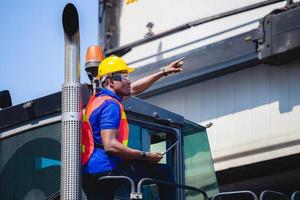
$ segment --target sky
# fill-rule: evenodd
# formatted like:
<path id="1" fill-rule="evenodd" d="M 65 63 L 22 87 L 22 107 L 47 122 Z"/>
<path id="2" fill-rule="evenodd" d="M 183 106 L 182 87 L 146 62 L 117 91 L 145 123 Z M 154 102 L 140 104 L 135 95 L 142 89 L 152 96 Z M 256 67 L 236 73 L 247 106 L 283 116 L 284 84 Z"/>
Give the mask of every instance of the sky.
<path id="1" fill-rule="evenodd" d="M 19 104 L 33 99 L 48 95 L 61 90 L 64 79 L 64 36 L 62 24 L 62 14 L 64 7 L 67 3 L 72 3 L 76 6 L 79 16 L 80 42 L 81 57 L 80 61 L 81 67 L 81 82 L 88 82 L 87 76 L 84 70 L 85 56 L 87 47 L 98 43 L 98 0 L 73 0 L 69 1 L 63 0 L 28 0 L 24 1 L 20 0 L 1 0 L 0 5 L 0 91 L 5 90 L 9 90 L 11 95 L 13 105 Z"/>

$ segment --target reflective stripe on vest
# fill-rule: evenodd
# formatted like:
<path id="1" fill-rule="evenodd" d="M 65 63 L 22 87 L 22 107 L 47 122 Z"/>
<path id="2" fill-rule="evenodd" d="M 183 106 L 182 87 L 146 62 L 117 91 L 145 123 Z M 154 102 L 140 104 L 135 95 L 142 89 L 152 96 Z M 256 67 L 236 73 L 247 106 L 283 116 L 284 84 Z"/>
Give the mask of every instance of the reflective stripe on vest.
<path id="1" fill-rule="evenodd" d="M 123 105 L 115 99 L 109 96 L 105 96 L 95 97 L 95 95 L 91 96 L 91 97 L 87 106 L 83 113 L 82 134 L 81 139 L 82 143 L 81 148 L 82 160 L 82 164 L 85 164 L 89 159 L 94 149 L 94 142 L 92 129 L 90 124 L 89 119 L 94 110 L 101 106 L 106 100 L 112 100 L 116 102 L 119 106 L 121 111 L 120 122 L 118 132 L 118 138 L 117 138 L 119 142 L 127 146 L 128 144 L 129 129 L 127 120 Z"/>

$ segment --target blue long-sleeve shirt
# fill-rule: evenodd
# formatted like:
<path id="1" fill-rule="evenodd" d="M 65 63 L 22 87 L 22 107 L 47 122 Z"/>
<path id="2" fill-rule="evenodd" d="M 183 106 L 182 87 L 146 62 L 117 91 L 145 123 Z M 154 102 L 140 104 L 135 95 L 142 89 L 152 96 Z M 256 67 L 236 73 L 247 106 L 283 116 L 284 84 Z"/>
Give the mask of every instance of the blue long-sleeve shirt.
<path id="1" fill-rule="evenodd" d="M 107 100 L 92 112 L 88 120 L 89 120 L 93 133 L 94 144 L 95 142 L 96 146 L 102 146 L 101 130 L 110 129 L 117 129 L 119 128 L 121 117 L 120 119 L 121 113 L 120 106 L 113 100 Z M 122 161 L 120 157 L 108 155 L 103 148 L 95 147 L 95 148 L 89 160 L 83 167 L 83 174 L 92 174 L 104 172 L 109 171 L 115 169 L 118 163 Z M 101 89 L 96 95 L 96 97 L 103 96 L 110 96 L 120 102 L 123 100 L 113 92 L 109 90 L 105 89 Z"/>

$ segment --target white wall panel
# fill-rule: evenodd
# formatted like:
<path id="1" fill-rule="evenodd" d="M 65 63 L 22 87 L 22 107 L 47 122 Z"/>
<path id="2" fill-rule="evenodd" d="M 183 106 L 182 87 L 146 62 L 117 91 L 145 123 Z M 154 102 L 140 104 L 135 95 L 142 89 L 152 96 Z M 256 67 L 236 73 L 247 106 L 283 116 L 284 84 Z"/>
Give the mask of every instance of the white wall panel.
<path id="1" fill-rule="evenodd" d="M 264 1 L 262 0 L 199 0 L 141 0 L 127 5 L 122 1 L 120 17 L 120 46 L 124 45 L 137 40 L 143 39 L 148 30 L 146 26 L 148 22 L 153 22 L 154 26 L 152 30 L 155 34 L 159 33 L 189 22 L 217 14 L 260 2 Z M 222 40 L 253 29 L 258 27 L 258 23 L 246 24 L 254 20 L 257 20 L 270 13 L 273 9 L 281 7 L 285 4 L 285 1 L 251 11 L 221 19 L 194 27 L 167 37 L 162 38 L 135 48 L 124 56 L 127 62 L 133 62 L 151 55 L 157 55 L 134 64 L 134 67 L 142 66 L 148 63 L 172 56 Z M 233 30 L 229 30 L 238 26 L 242 26 Z M 219 34 L 217 34 L 223 32 L 225 33 Z M 210 37 L 215 34 L 217 35 Z"/>
<path id="2" fill-rule="evenodd" d="M 209 139 L 215 164 L 216 170 L 247 164 L 300 152 L 300 61 L 278 67 L 266 65 L 260 65 L 229 74 L 202 82 L 173 91 L 146 99 L 155 104 L 166 108 L 183 115 L 187 118 L 200 124 L 204 125 L 210 121 L 214 124 L 208 131 Z"/>

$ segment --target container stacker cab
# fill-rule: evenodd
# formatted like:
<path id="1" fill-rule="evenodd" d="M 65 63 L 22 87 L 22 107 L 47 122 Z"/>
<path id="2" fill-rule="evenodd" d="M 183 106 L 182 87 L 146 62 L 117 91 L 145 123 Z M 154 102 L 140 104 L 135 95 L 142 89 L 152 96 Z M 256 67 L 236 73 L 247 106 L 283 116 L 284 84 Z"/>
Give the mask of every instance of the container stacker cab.
<path id="1" fill-rule="evenodd" d="M 48 199 L 59 199 L 61 162 L 61 92 L 13 106 L 9 105 L 10 99 L 5 101 L 5 105 L 1 106 L 0 115 L 0 200 L 10 200 L 29 199 L 33 200 Z M 194 189 L 203 189 L 208 196 L 215 199 L 236 193 L 228 193 L 218 194 L 218 187 L 207 136 L 206 128 L 187 120 L 182 116 L 153 105 L 133 97 L 124 102 L 130 128 L 129 146 L 141 150 L 163 152 L 178 140 L 178 143 L 167 153 L 161 162 L 169 166 L 174 172 L 176 182 L 178 200 L 191 200 L 204 198 L 202 193 Z M 232 39 L 242 40 L 236 44 L 243 47 L 251 56 L 244 63 L 251 63 L 254 58 L 258 62 L 257 58 L 270 62 L 279 56 L 285 56 L 284 52 L 279 51 L 283 45 L 285 50 L 295 49 L 295 56 L 299 51 L 298 28 L 288 28 L 286 36 L 294 38 L 293 42 L 286 42 L 280 39 L 284 44 L 274 42 L 271 47 L 267 42 L 281 37 L 282 31 L 271 34 L 271 30 L 280 30 L 287 25 L 298 27 L 299 3 L 291 5 L 286 12 L 273 13 L 274 27 L 267 26 L 269 20 L 264 20 L 266 26 L 262 26 L 250 32 Z M 116 54 L 123 54 L 133 47 L 174 32 L 174 30 L 113 50 L 108 51 L 105 55 Z M 143 191 L 143 199 L 157 199 L 157 191 L 152 181 L 148 182 Z M 176 81 L 170 81 L 153 90 L 152 94 L 170 89 L 181 85 L 177 82 L 182 79 L 176 78 Z M 195 79 L 186 79 L 187 84 L 193 80 L 206 78 L 198 67 L 190 71 Z M 120 188 L 115 197 L 117 199 L 129 199 L 130 191 Z M 73 36 L 78 30 L 78 23 L 66 29 Z M 231 15 L 242 11 L 238 10 L 213 17 L 214 19 Z M 90 93 L 86 88 L 83 97 L 84 106 L 86 104 Z M 191 58 L 201 59 L 201 55 L 206 56 L 205 52 L 201 54 L 190 54 Z M 195 22 L 195 25 L 211 21 L 212 17 L 207 19 Z M 279 19 L 294 16 L 287 24 Z M 242 10 L 246 11 L 261 5 L 249 6 Z M 212 53 L 215 48 L 222 52 L 224 50 L 218 46 L 210 49 Z M 291 198 L 295 200 L 298 195 L 296 191 Z M 256 196 L 248 192 L 242 192 L 256 198 Z M 193 186 L 183 189 L 184 185 Z M 231 49 L 235 43 L 230 42 Z M 248 38 L 252 43 L 244 41 Z M 205 63 L 208 67 L 213 63 Z M 265 195 L 261 195 L 260 199 L 264 199 Z M 257 53 L 257 46 L 261 47 Z M 231 59 L 237 59 L 234 55 Z M 275 50 L 272 53 L 269 49 Z M 189 25 L 183 27 L 193 27 Z"/>
<path id="2" fill-rule="evenodd" d="M 18 105 L 6 108 L 0 111 L 0 160 L 0 199 L 3 200 L 9 199 L 13 200 L 26 199 L 59 199 L 61 155 L 60 147 L 61 117 L 61 93 L 57 93 L 37 99 Z M 204 190 L 210 197 L 218 192 L 218 188 L 209 145 L 205 127 L 199 125 L 185 119 L 181 116 L 156 106 L 134 97 L 132 97 L 124 102 L 130 128 L 129 146 L 141 150 L 163 152 L 178 140 L 179 142 L 169 151 L 161 162 L 166 164 L 172 168 L 174 172 L 176 183 L 183 185 L 189 185 Z M 204 198 L 202 194 L 196 191 L 181 189 L 177 189 L 177 199 L 197 199 Z M 143 195 L 143 199 L 156 199 L 158 194 L 155 184 L 151 183 L 145 183 Z M 129 200 L 130 191 L 119 189 L 116 195 L 116 200 L 120 195 Z M 87 103 L 88 95 L 84 95 L 84 104 Z M 88 94 L 87 89 L 85 94 Z"/>

